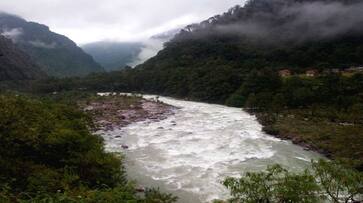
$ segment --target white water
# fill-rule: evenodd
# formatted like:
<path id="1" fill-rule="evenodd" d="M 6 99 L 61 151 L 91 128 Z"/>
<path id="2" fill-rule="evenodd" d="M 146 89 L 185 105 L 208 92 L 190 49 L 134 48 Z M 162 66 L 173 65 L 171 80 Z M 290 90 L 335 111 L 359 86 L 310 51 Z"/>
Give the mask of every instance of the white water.
<path id="1" fill-rule="evenodd" d="M 321 157 L 316 153 L 305 151 L 300 147 L 265 134 L 261 130 L 262 126 L 257 122 L 255 117 L 248 114 L 240 109 L 217 105 L 184 101 L 161 97 L 160 100 L 166 103 L 181 108 L 176 110 L 174 115 L 165 120 L 158 122 L 147 121 L 133 124 L 123 129 L 110 132 L 102 132 L 106 142 L 106 150 L 114 152 L 126 152 L 127 171 L 131 179 L 135 179 L 140 185 L 151 187 L 159 187 L 164 191 L 171 192 L 179 196 L 182 203 L 209 202 L 215 199 L 223 199 L 228 198 L 228 192 L 220 183 L 226 176 L 239 176 L 247 171 L 262 170 L 268 165 L 278 163 L 292 170 L 301 170 L 308 167 L 311 159 Z M 127 145 L 131 148 L 126 151 L 122 149 L 121 145 Z M 123 137 L 116 138 L 119 134 Z"/>

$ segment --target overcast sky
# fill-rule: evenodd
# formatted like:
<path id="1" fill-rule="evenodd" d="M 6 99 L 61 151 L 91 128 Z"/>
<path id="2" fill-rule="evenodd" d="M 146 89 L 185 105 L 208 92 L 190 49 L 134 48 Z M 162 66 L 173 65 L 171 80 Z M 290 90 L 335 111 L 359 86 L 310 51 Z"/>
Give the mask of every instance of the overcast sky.
<path id="1" fill-rule="evenodd" d="M 0 0 L 0 10 L 19 15 L 28 20 L 37 22 L 48 25 L 52 31 L 63 34 L 67 36 L 79 44 L 96 41 L 105 40 L 132 41 L 141 40 L 153 35 L 195 22 L 198 22 L 207 18 L 224 12 L 235 5 L 244 3 L 244 0 Z"/>

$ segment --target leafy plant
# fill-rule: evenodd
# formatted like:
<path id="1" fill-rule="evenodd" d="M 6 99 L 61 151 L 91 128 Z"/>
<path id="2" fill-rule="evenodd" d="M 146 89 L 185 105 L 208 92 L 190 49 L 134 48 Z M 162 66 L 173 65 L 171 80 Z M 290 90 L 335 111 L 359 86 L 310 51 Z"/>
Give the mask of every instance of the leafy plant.
<path id="1" fill-rule="evenodd" d="M 290 202 L 299 203 L 308 203 L 330 201 L 335 203 L 344 202 L 351 202 L 362 201 L 363 190 L 362 189 L 363 183 L 362 174 L 352 169 L 346 168 L 334 162 L 329 162 L 324 160 L 312 161 L 313 171 L 306 170 L 300 174 L 292 173 L 278 165 L 269 166 L 265 172 L 249 172 L 240 178 L 227 178 L 222 182 L 230 191 L 232 197 L 228 202 L 235 203 L 286 203 Z"/>

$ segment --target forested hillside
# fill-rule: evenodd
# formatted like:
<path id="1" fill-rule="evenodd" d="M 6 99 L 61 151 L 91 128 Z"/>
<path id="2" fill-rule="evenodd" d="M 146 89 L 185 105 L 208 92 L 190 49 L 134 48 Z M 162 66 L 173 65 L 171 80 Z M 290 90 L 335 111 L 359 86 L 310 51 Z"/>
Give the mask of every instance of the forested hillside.
<path id="1" fill-rule="evenodd" d="M 47 75 L 39 69 L 42 69 L 37 65 L 35 63 L 30 57 L 22 51 L 17 48 L 10 40 L 0 35 L 0 82 L 5 81 L 24 80 L 39 79 Z"/>
<path id="2" fill-rule="evenodd" d="M 236 7 L 221 16 L 216 16 L 199 24 L 191 25 L 186 28 L 170 42 L 166 46 L 158 55 L 137 68 L 145 74 L 146 79 L 142 80 L 147 82 L 142 86 L 149 90 L 216 102 L 223 102 L 229 94 L 239 87 L 243 78 L 253 69 L 259 70 L 266 68 L 276 72 L 281 69 L 289 69 L 300 74 L 309 69 L 317 69 L 321 71 L 325 69 L 342 69 L 363 64 L 362 16 L 360 11 L 363 7 L 361 3 L 342 3 L 342 1 L 308 1 L 252 0 L 243 7 Z"/>
<path id="3" fill-rule="evenodd" d="M 100 72 L 104 71 L 102 67 L 94 61 L 92 57 L 87 54 L 72 41 L 66 37 L 50 31 L 48 27 L 34 22 L 29 22 L 17 16 L 4 13 L 0 13 L 0 34 L 13 41 L 13 42 L 19 48 L 29 55 L 30 55 L 33 60 L 42 67 L 42 70 L 51 76 L 63 77 L 70 76 L 83 76 L 93 72 Z"/>

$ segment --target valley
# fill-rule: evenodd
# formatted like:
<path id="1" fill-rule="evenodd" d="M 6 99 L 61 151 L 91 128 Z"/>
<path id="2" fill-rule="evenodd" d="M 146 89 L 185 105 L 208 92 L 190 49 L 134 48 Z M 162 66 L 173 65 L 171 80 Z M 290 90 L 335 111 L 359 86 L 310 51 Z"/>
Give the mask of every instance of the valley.
<path id="1" fill-rule="evenodd" d="M 25 0 L 0 1 L 0 203 L 296 203 L 363 203 L 363 4 L 361 0 L 210 0 L 142 1 L 86 1 L 57 0 L 51 1 Z"/>

